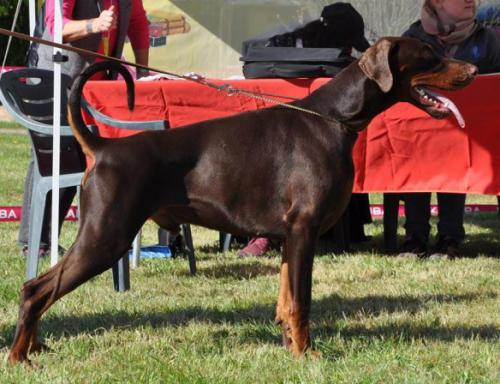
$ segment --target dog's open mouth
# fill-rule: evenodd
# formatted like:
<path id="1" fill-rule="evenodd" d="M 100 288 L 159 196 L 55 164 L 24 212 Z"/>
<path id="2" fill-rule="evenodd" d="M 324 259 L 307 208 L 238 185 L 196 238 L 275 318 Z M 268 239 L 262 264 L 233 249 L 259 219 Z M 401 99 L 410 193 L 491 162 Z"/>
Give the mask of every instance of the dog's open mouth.
<path id="1" fill-rule="evenodd" d="M 421 86 L 417 86 L 413 88 L 413 95 L 416 100 L 421 106 L 425 110 L 432 116 L 436 118 L 444 118 L 452 112 L 461 128 L 465 128 L 465 122 L 460 112 L 455 104 L 449 99 L 432 91 L 425 87 Z"/>

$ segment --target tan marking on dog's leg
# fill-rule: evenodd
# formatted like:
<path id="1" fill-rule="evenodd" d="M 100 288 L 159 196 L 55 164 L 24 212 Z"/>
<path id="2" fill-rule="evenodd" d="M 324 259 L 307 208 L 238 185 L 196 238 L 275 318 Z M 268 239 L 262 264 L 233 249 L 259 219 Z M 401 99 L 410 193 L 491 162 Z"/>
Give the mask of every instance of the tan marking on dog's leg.
<path id="1" fill-rule="evenodd" d="M 280 275 L 280 284 L 279 288 L 278 301 L 276 309 L 276 316 L 275 320 L 276 324 L 280 324 L 282 327 L 282 333 L 283 345 L 289 349 L 291 342 L 291 329 L 289 323 L 289 315 L 291 310 L 290 306 L 291 300 L 291 296 L 289 280 L 288 269 L 288 264 L 283 257 L 282 261 Z"/>
<path id="2" fill-rule="evenodd" d="M 72 131 L 79 144 L 81 145 L 83 153 L 86 157 L 87 161 L 87 167 L 84 173 L 81 183 L 82 186 L 86 186 L 85 185 L 89 176 L 90 171 L 94 170 L 95 164 L 95 155 L 77 129 L 75 128 L 76 124 L 68 106 L 68 122 L 72 129 Z"/>
<path id="3" fill-rule="evenodd" d="M 309 323 L 307 319 L 303 319 L 301 311 L 296 311 L 292 309 L 292 313 L 289 318 L 291 337 L 291 349 L 293 356 L 298 357 L 302 356 L 307 349 L 309 348 L 310 344 Z"/>

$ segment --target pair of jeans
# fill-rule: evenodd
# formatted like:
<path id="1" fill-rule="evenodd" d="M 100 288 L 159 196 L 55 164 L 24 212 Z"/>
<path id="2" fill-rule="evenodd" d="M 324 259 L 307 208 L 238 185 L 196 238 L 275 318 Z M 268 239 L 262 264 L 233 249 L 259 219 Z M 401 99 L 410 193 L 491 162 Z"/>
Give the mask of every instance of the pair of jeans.
<path id="1" fill-rule="evenodd" d="M 437 193 L 438 207 L 438 216 L 439 220 L 437 225 L 438 237 L 449 237 L 459 242 L 463 241 L 465 234 L 463 223 L 466 194 L 446 193 Z M 427 244 L 429 238 L 430 226 L 429 222 L 430 218 L 430 209 L 431 193 L 409 193 L 404 194 L 406 223 L 405 221 L 406 237 L 407 240 L 413 239 Z"/>
<path id="2" fill-rule="evenodd" d="M 21 246 L 27 245 L 29 242 L 29 219 L 30 215 L 32 194 L 34 165 L 34 161 L 32 158 L 29 163 L 24 188 L 22 214 L 20 227 L 18 237 L 18 241 Z M 59 196 L 59 234 L 61 229 L 62 224 L 77 191 L 77 187 L 70 187 L 66 188 L 61 188 Z M 49 192 L 46 198 L 46 202 L 42 227 L 41 239 L 40 246 L 50 246 L 51 218 L 51 192 Z"/>

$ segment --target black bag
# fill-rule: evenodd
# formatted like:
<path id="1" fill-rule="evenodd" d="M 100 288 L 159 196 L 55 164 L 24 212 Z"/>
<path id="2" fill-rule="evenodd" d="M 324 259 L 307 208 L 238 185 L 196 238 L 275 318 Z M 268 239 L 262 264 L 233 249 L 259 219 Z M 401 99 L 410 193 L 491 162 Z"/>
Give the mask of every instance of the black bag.
<path id="1" fill-rule="evenodd" d="M 341 49 L 333 48 L 311 48 L 277 47 L 248 46 L 244 56 L 239 60 L 244 61 L 243 72 L 245 78 L 290 78 L 305 77 L 309 78 L 324 77 L 331 77 L 355 60 Z"/>

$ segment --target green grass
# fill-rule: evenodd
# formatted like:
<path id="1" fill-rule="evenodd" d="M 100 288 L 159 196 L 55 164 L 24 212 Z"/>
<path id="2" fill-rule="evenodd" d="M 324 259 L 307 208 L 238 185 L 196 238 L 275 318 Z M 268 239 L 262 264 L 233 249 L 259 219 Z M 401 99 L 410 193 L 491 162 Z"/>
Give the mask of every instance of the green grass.
<path id="1" fill-rule="evenodd" d="M 18 223 L 0 223 L 0 320 L 0 383 L 496 383 L 500 382 L 500 262 L 500 221 L 496 215 L 475 215 L 466 217 L 467 242 L 463 245 L 466 257 L 453 261 L 425 261 L 382 256 L 382 230 L 380 220 L 366 227 L 374 241 L 358 247 L 350 254 L 333 254 L 327 245 L 321 244 L 315 261 L 311 323 L 313 347 L 323 355 L 295 360 L 280 346 L 280 330 L 273 322 L 278 285 L 279 255 L 274 253 L 264 258 L 240 260 L 234 250 L 225 255 L 217 253 L 217 233 L 197 227 L 193 229 L 199 271 L 195 277 L 189 276 L 187 260 L 182 258 L 141 262 L 140 267 L 131 271 L 131 290 L 123 294 L 113 292 L 111 274 L 107 272 L 91 280 L 55 304 L 41 322 L 40 335 L 53 350 L 33 357 L 34 366 L 10 366 L 5 362 L 13 335 L 18 313 L 19 290 L 23 281 L 25 267 L 16 244 Z M 25 170 L 29 154 L 27 136 L 0 133 L 0 205 L 20 205 Z M 76 234 L 77 224 L 67 223 L 63 226 L 62 245 L 68 248 Z M 142 241 L 148 245 L 156 242 L 156 227 L 151 223 L 146 223 Z M 495 198 L 473 196 L 471 201 L 493 203 Z M 43 261 L 42 269 L 47 268 L 47 261 Z"/>
<path id="2" fill-rule="evenodd" d="M 27 135 L 13 134 L 4 134 L 0 133 L 0 163 L 1 167 L 0 176 L 0 206 L 22 205 L 22 195 L 24 187 L 24 182 L 30 154 L 29 139 Z"/>
<path id="3" fill-rule="evenodd" d="M 0 129 L 19 130 L 19 133 L 25 132 L 25 129 L 19 124 L 15 122 L 7 121 L 0 121 Z"/>

